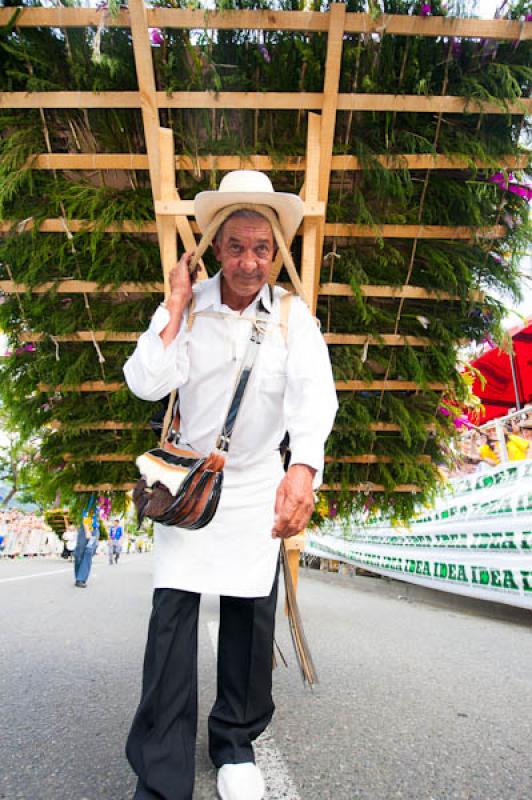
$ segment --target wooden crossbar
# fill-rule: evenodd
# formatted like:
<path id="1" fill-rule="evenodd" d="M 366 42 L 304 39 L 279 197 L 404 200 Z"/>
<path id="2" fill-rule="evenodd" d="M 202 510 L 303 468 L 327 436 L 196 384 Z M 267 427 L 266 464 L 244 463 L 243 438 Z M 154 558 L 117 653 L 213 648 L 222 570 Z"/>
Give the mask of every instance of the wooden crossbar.
<path id="1" fill-rule="evenodd" d="M 68 280 L 39 284 L 34 286 L 3 279 L 0 283 L 0 292 L 7 294 L 22 294 L 28 291 L 34 294 L 42 294 L 53 291 L 59 294 L 117 294 L 121 293 L 130 294 L 158 294 L 163 292 L 165 284 L 156 282 L 144 283 L 126 283 L 115 286 L 110 285 L 100 286 L 95 281 Z M 362 296 L 370 298 L 400 298 L 437 301 L 458 301 L 463 299 L 459 296 L 448 292 L 430 290 L 422 287 L 410 286 L 362 285 L 358 287 Z M 350 284 L 334 283 L 327 283 L 319 285 L 319 296 L 353 297 L 353 290 Z M 477 289 L 469 293 L 468 300 L 481 303 L 485 295 Z"/>
<path id="2" fill-rule="evenodd" d="M 352 380 L 348 381 L 336 381 L 335 386 L 338 391 L 418 391 L 429 390 L 433 391 L 444 390 L 448 388 L 446 384 L 438 382 L 429 383 L 425 386 L 416 382 L 399 380 L 376 380 L 368 382 L 360 380 Z M 87 381 L 79 384 L 54 384 L 38 383 L 38 389 L 42 392 L 114 392 L 124 388 L 125 383 L 121 382 Z"/>
<path id="3" fill-rule="evenodd" d="M 388 169 L 426 170 L 513 169 L 526 168 L 530 162 L 529 155 L 515 156 L 511 155 L 498 157 L 490 161 L 459 156 L 420 154 L 398 154 L 393 156 L 379 155 L 374 158 L 381 165 Z M 104 153 L 97 154 L 87 153 L 44 153 L 30 158 L 25 166 L 41 170 L 58 170 L 62 169 L 75 170 L 148 170 L 148 156 L 142 154 L 118 153 L 114 154 Z M 182 171 L 213 170 L 227 171 L 241 169 L 254 169 L 262 171 L 285 171 L 304 172 L 306 168 L 306 156 L 293 156 L 277 159 L 263 155 L 201 155 L 194 158 L 178 154 L 175 158 L 175 168 Z M 343 155 L 332 155 L 331 171 L 359 171 L 365 169 L 364 163 L 357 156 Z"/>
<path id="4" fill-rule="evenodd" d="M 523 98 L 505 105 L 497 103 L 455 96 L 431 96 L 354 93 L 350 94 L 338 94 L 337 110 L 414 112 L 419 113 L 436 113 L 509 114 L 522 115 L 532 113 L 532 98 Z M 171 93 L 155 92 L 156 108 L 199 109 L 225 109 L 322 110 L 325 99 L 323 93 L 301 92 L 228 92 L 187 91 Z M 49 92 L 4 92 L 0 94 L 0 108 L 25 109 L 45 109 L 60 108 L 65 109 L 94 108 L 105 109 L 126 108 L 142 108 L 142 93 L 134 91 L 105 91 L 101 92 L 67 91 Z"/>
<path id="5" fill-rule="evenodd" d="M 152 427 L 147 423 L 143 423 L 125 422 L 109 420 L 92 422 L 78 423 L 71 423 L 67 424 L 58 420 L 52 420 L 45 425 L 54 430 L 67 430 L 71 429 L 96 430 L 126 430 L 149 429 Z"/>
<path id="6" fill-rule="evenodd" d="M 518 41 L 532 38 L 532 24 L 503 19 L 485 20 L 438 16 L 432 17 L 386 14 L 375 17 L 367 13 L 351 12 L 346 14 L 345 33 L 372 33 L 407 36 L 448 37 L 461 37 Z M 247 9 L 235 10 L 211 11 L 204 9 L 155 8 L 147 10 L 147 23 L 150 27 L 205 30 L 214 29 L 289 30 L 307 32 L 326 32 L 328 28 L 327 14 L 311 11 L 251 10 Z M 16 27 L 96 27 L 100 22 L 103 11 L 92 8 L 72 8 L 60 6 L 55 8 L 21 8 Z M 126 10 L 122 10 L 116 16 L 106 13 L 105 27 L 130 27 L 130 16 Z M 14 14 L 15 8 L 1 8 L 0 13 L 0 25 L 6 25 Z"/>
<path id="7" fill-rule="evenodd" d="M 422 488 L 414 484 L 399 484 L 393 487 L 390 491 L 382 484 L 378 484 L 369 482 L 346 486 L 340 483 L 332 484 L 324 484 L 320 487 L 319 491 L 332 491 L 339 492 L 344 491 L 364 493 L 375 492 L 385 492 L 389 491 L 392 493 L 419 493 L 423 491 Z"/>
<path id="8" fill-rule="evenodd" d="M 413 347 L 427 347 L 434 343 L 429 338 L 425 337 L 407 336 L 392 334 L 372 335 L 354 334 L 324 333 L 325 342 L 329 345 L 370 345 L 403 346 L 407 345 Z"/>
<path id="9" fill-rule="evenodd" d="M 79 331 L 68 334 L 62 334 L 53 336 L 53 340 L 59 342 L 87 342 L 91 343 L 95 340 L 98 342 L 136 342 L 142 333 L 136 332 L 94 331 Z M 40 332 L 22 332 L 20 336 L 21 341 L 34 342 L 39 342 L 52 337 L 48 334 Z"/>
<path id="10" fill-rule="evenodd" d="M 96 462 L 100 463 L 123 462 L 129 462 L 134 461 L 137 456 L 133 454 L 118 453 L 96 454 L 88 456 L 78 456 L 73 453 L 65 453 L 63 456 L 64 460 L 68 462 Z"/>
<path id="11" fill-rule="evenodd" d="M 390 463 L 401 460 L 400 456 L 395 456 L 368 454 L 359 454 L 361 455 L 347 456 L 329 456 L 325 457 L 325 463 L 342 463 L 365 464 Z M 415 463 L 432 463 L 431 457 L 427 455 L 420 455 L 415 458 Z"/>
<path id="12" fill-rule="evenodd" d="M 378 346 L 398 346 L 427 347 L 434 343 L 429 338 L 391 334 L 373 335 L 357 334 L 324 333 L 324 339 L 328 345 L 363 345 L 367 344 Z M 99 342 L 136 342 L 142 333 L 140 332 L 90 331 L 79 331 L 71 333 L 53 336 L 53 340 L 62 343 L 86 342 L 90 343 L 95 340 Z M 19 335 L 22 342 L 39 342 L 51 338 L 49 334 L 38 332 L 24 332 Z"/>
<path id="13" fill-rule="evenodd" d="M 362 238 L 371 239 L 402 238 L 466 240 L 474 241 L 480 238 L 489 239 L 503 238 L 507 230 L 502 226 L 472 228 L 463 226 L 407 225 L 388 224 L 371 226 L 358 224 L 326 223 L 324 227 L 326 237 L 352 239 Z M 151 221 L 138 224 L 127 220 L 120 223 L 105 226 L 104 232 L 140 234 L 157 233 L 156 223 Z M 39 224 L 39 232 L 65 234 L 64 222 L 61 218 L 50 218 Z M 0 233 L 10 232 L 14 228 L 22 232 L 33 229 L 34 219 L 30 217 L 24 224 L 5 220 L 0 222 Z M 89 232 L 98 227 L 97 223 L 80 220 L 69 220 L 68 227 L 71 232 Z M 196 222 L 189 224 L 194 233 L 200 232 Z"/>
<path id="14" fill-rule="evenodd" d="M 321 491 L 333 491 L 337 492 L 341 491 L 360 492 L 381 492 L 390 491 L 393 493 L 418 493 L 422 491 L 421 487 L 414 484 L 398 484 L 392 490 L 388 490 L 383 484 L 379 484 L 367 482 L 345 487 L 341 484 L 324 484 L 318 489 Z M 75 484 L 74 489 L 75 492 L 80 492 L 133 491 L 135 483 L 129 482 L 118 484 L 105 483 L 95 484 Z"/>

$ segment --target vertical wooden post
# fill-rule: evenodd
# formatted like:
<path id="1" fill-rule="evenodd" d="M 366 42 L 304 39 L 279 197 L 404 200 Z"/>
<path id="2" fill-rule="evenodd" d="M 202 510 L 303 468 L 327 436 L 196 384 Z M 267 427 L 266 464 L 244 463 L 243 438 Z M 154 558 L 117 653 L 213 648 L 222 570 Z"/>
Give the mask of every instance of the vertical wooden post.
<path id="1" fill-rule="evenodd" d="M 315 313 L 317 294 L 319 286 L 319 272 L 316 268 L 318 257 L 317 249 L 320 226 L 324 221 L 317 217 L 309 218 L 305 217 L 303 223 L 302 262 L 301 269 L 301 278 L 306 296 L 312 304 L 311 313 Z M 319 189 L 320 163 L 321 117 L 315 113 L 309 113 L 308 118 L 305 179 L 304 190 L 304 199 L 308 201 L 318 200 Z"/>
<path id="2" fill-rule="evenodd" d="M 346 5 L 342 3 L 333 3 L 330 7 L 328 41 L 323 93 L 323 103 L 321 121 L 319 183 L 318 199 L 327 205 L 330 180 L 337 109 L 343 45 L 343 40 L 346 17 Z M 320 223 L 317 243 L 315 267 L 316 277 L 314 284 L 313 312 L 316 308 L 323 251 L 325 218 Z"/>
<path id="3" fill-rule="evenodd" d="M 147 19 L 147 12 L 144 0 L 129 0 L 129 10 L 138 85 L 141 99 L 141 106 L 153 200 L 162 200 L 161 191 L 162 172 L 159 131 L 160 127 L 155 78 Z M 171 225 L 177 228 L 186 250 L 193 250 L 197 244 L 187 217 L 177 215 Z M 180 199 L 175 184 L 175 157 L 171 165 L 166 161 L 164 167 L 165 186 L 170 195 L 163 199 Z M 163 239 L 169 229 L 162 221 L 164 217 L 156 214 L 156 220 L 161 258 L 166 275 L 172 265 L 166 269 L 163 262 L 166 257 L 164 250 Z M 205 268 L 201 263 L 200 279 L 207 276 Z M 172 187 L 167 184 L 171 179 Z"/>

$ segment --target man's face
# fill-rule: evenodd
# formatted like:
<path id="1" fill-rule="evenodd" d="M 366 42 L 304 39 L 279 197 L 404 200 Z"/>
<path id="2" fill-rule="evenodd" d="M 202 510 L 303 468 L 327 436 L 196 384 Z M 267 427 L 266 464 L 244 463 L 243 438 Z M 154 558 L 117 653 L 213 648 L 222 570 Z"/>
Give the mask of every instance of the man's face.
<path id="1" fill-rule="evenodd" d="M 216 257 L 222 266 L 224 280 L 230 292 L 237 297 L 250 298 L 256 295 L 267 282 L 272 266 L 275 253 L 272 230 L 269 222 L 262 218 L 238 218 L 230 218 L 225 224 L 222 233 L 221 241 L 215 243 L 214 250 Z"/>

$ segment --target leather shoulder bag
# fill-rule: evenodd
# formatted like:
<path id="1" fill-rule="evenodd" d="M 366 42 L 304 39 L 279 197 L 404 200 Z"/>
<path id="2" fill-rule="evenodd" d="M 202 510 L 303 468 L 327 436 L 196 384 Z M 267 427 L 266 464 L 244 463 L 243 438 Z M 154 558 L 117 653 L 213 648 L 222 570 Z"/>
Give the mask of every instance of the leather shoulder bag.
<path id="1" fill-rule="evenodd" d="M 165 525 L 195 530 L 206 526 L 213 518 L 219 504 L 223 483 L 223 469 L 236 420 L 259 348 L 265 334 L 268 315 L 267 311 L 259 310 L 252 325 L 252 331 L 223 427 L 213 452 L 205 456 L 185 444 L 180 444 L 180 421 L 176 403 L 172 406 L 173 419 L 167 433 L 163 430 L 162 445 L 148 451 L 137 458 L 136 463 L 141 475 L 133 491 L 133 499 L 136 507 L 139 525 L 145 517 Z"/>

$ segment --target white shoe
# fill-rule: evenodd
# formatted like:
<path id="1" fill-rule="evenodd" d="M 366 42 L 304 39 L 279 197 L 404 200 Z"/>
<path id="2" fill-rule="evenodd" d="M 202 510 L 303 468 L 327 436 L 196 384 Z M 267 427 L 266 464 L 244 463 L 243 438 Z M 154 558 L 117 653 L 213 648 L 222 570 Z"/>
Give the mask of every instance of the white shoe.
<path id="1" fill-rule="evenodd" d="M 265 787 L 264 781 L 260 769 L 253 763 L 252 762 L 237 764 L 225 764 L 218 770 L 217 783 L 218 794 L 222 800 L 260 800 L 264 797 Z"/>

